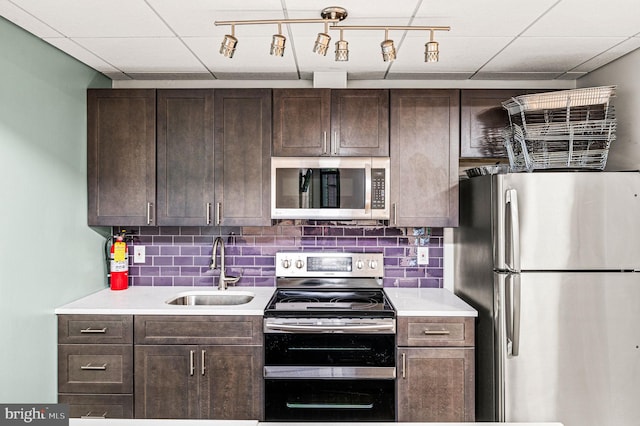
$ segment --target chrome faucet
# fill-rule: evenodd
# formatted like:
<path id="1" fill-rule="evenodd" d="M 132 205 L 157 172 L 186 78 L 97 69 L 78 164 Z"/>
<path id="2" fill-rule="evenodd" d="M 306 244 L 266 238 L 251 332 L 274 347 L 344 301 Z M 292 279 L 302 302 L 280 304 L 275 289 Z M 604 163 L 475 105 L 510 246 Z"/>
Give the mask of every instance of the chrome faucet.
<path id="1" fill-rule="evenodd" d="M 240 277 L 228 276 L 225 273 L 225 251 L 223 239 L 220 237 L 216 237 L 213 242 L 212 255 L 210 265 L 210 269 L 217 269 L 216 254 L 218 250 L 218 245 L 220 248 L 220 271 L 218 287 L 219 290 L 226 290 L 228 284 L 234 284 L 239 281 Z"/>

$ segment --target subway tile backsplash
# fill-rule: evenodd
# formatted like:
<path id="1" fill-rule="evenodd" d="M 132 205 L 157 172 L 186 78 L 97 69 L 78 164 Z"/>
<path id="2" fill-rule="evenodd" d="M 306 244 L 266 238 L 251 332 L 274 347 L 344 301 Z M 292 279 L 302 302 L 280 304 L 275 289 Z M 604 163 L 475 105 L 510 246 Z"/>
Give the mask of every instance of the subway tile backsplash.
<path id="1" fill-rule="evenodd" d="M 219 270 L 209 270 L 213 239 L 220 234 L 225 240 L 226 275 L 242 276 L 237 286 L 275 286 L 275 252 L 282 251 L 382 252 L 385 257 L 384 287 L 443 287 L 443 228 L 394 228 L 382 226 L 354 225 L 337 222 L 317 221 L 293 221 L 270 227 L 133 227 L 125 228 L 134 234 L 133 245 L 144 245 L 146 253 L 145 263 L 133 263 L 133 248 L 130 246 L 130 286 L 216 286 Z M 417 246 L 428 246 L 429 265 L 417 265 Z"/>

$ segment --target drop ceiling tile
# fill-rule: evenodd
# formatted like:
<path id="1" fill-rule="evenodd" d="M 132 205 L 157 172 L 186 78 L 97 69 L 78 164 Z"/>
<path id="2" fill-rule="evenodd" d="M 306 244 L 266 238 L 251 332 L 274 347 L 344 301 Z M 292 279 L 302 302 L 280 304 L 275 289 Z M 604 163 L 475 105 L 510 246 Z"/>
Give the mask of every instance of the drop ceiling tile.
<path id="1" fill-rule="evenodd" d="M 596 38 L 572 37 L 520 37 L 508 46 L 487 64 L 481 71 L 485 72 L 556 72 L 561 73 L 573 69 L 593 57 L 594 53 L 598 54 L 611 48 L 622 41 L 621 39 L 600 37 Z"/>
<path id="2" fill-rule="evenodd" d="M 229 26 L 214 26 L 215 21 L 263 19 L 284 19 L 280 0 L 258 0 L 242 1 L 240 6 L 238 2 L 228 2 L 205 0 L 176 1 L 172 0 L 147 0 L 151 7 L 162 16 L 166 22 L 177 35 L 187 37 L 203 37 L 222 36 L 231 30 Z M 257 26 L 243 26 L 235 27 L 237 37 L 252 35 L 270 35 L 276 32 L 276 26 L 261 25 Z M 268 32 L 260 31 L 259 27 L 268 28 Z"/>
<path id="3" fill-rule="evenodd" d="M 412 25 L 450 26 L 452 35 L 469 37 L 474 36 L 492 37 L 505 36 L 516 36 L 525 28 L 531 24 L 549 9 L 557 0 L 520 1 L 506 0 L 486 0 L 480 1 L 464 0 L 460 1 L 442 0 L 429 0 L 423 2 Z"/>
<path id="4" fill-rule="evenodd" d="M 173 35 L 170 30 L 148 5 L 144 0 L 58 0 L 54 1 L 32 0 L 11 0 L 27 12 L 33 14 L 59 32 L 68 37 L 132 37 L 169 36 Z"/>
<path id="5" fill-rule="evenodd" d="M 26 12 L 12 3 L 6 0 L 0 0 L 0 16 L 1 16 L 28 31 L 38 37 L 59 37 L 63 35 L 56 31 L 44 22 Z"/>
<path id="6" fill-rule="evenodd" d="M 290 47 L 285 45 L 285 52 L 283 57 L 270 56 L 270 39 L 266 40 L 262 38 L 245 37 L 238 41 L 238 46 L 233 58 L 227 58 L 219 54 L 220 40 L 206 37 L 195 37 L 193 38 L 185 38 L 184 41 L 187 45 L 216 77 L 218 73 L 292 73 L 297 75 L 297 70 Z"/>
<path id="7" fill-rule="evenodd" d="M 562 0 L 549 12 L 524 33 L 525 36 L 580 37 L 627 37 L 632 36 L 640 32 L 640 22 L 637 18 L 638 3 L 634 0 L 608 0 L 604 2 L 600 0 Z M 630 20 L 626 17 L 636 17 Z"/>
<path id="8" fill-rule="evenodd" d="M 612 47 L 611 49 L 607 50 L 572 69 L 571 71 L 580 72 L 590 72 L 615 60 L 639 48 L 640 48 L 640 37 L 632 37 Z"/>
<path id="9" fill-rule="evenodd" d="M 94 69 L 100 72 L 115 74 L 122 72 L 111 64 L 96 56 L 90 51 L 76 43 L 72 40 L 67 38 L 44 38 L 45 41 Z"/>
<path id="10" fill-rule="evenodd" d="M 193 73 L 207 72 L 207 70 L 188 49 L 177 38 L 81 38 L 73 40 L 83 47 L 93 52 L 100 58 L 127 73 L 169 73 L 173 72 L 180 73 L 188 72 Z"/>
<path id="11" fill-rule="evenodd" d="M 376 21 L 369 24 L 376 24 L 380 23 L 384 25 L 387 18 L 404 17 L 405 22 L 410 15 L 411 16 L 422 0 L 396 0 L 392 4 L 381 2 L 371 2 L 359 0 L 342 0 L 335 4 L 322 0 L 283 0 L 290 17 L 293 17 L 301 12 L 305 12 L 307 16 L 320 18 L 320 13 L 325 7 L 335 6 L 344 7 L 347 11 L 347 18 L 342 22 L 346 25 L 354 25 L 354 19 L 370 18 Z"/>
<path id="12" fill-rule="evenodd" d="M 414 35 L 419 33 L 413 32 L 411 36 L 406 37 L 398 51 L 398 57 L 391 67 L 391 72 L 398 73 L 418 73 L 427 72 L 431 73 L 474 72 L 478 70 L 510 42 L 512 38 L 502 37 L 453 37 L 448 33 L 442 33 L 434 39 L 439 42 L 440 57 L 438 63 L 426 63 L 424 59 L 425 43 L 430 39 Z"/>

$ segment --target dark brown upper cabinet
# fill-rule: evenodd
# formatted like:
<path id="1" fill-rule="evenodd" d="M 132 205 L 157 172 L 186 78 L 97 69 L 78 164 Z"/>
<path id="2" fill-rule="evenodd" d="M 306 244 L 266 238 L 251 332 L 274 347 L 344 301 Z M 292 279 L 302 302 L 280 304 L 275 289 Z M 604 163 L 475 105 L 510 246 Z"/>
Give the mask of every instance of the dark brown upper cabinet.
<path id="1" fill-rule="evenodd" d="M 391 152 L 390 156 L 391 172 L 391 226 L 421 226 L 450 227 L 458 225 L 458 155 L 459 125 L 459 90 L 424 89 L 418 90 L 399 89 L 391 91 Z"/>
<path id="2" fill-rule="evenodd" d="M 154 213 L 156 189 L 156 143 L 155 130 L 156 98 L 154 89 L 89 89 L 87 93 L 87 134 L 88 224 L 97 226 L 126 225 L 155 225 Z"/>
<path id="3" fill-rule="evenodd" d="M 389 90 L 372 89 L 276 89 L 273 92 L 273 152 L 275 156 L 389 156 Z"/>
<path id="4" fill-rule="evenodd" d="M 171 90 L 157 90 L 157 225 L 205 226 L 213 224 L 214 190 L 214 93 L 213 89 Z"/>
<path id="5" fill-rule="evenodd" d="M 506 158 L 507 154 L 504 144 L 503 130 L 509 126 L 509 117 L 507 112 L 502 106 L 502 102 L 516 96 L 531 92 L 523 89 L 472 89 L 461 91 L 460 158 Z"/>
<path id="6" fill-rule="evenodd" d="M 215 191 L 214 224 L 228 226 L 267 226 L 271 225 L 270 210 L 270 165 L 272 134 L 272 89 L 221 89 L 214 91 Z"/>

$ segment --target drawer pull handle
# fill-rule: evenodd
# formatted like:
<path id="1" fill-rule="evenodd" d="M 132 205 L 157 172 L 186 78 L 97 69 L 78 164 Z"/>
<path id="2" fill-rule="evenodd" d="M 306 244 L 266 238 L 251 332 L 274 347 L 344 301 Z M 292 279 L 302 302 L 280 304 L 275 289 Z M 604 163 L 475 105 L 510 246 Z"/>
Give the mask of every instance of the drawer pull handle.
<path id="1" fill-rule="evenodd" d="M 105 327 L 101 329 L 93 329 L 90 327 L 89 327 L 85 329 L 81 329 L 80 332 L 82 334 L 105 334 L 107 331 L 107 327 Z"/>
<path id="2" fill-rule="evenodd" d="M 107 415 L 107 412 L 105 412 L 101 415 L 92 415 L 92 413 L 91 411 L 84 415 L 80 416 L 81 419 L 90 419 L 94 418 L 99 419 L 106 419 Z"/>
<path id="3" fill-rule="evenodd" d="M 99 366 L 97 365 L 95 365 L 95 366 L 90 363 L 84 366 L 80 366 L 80 369 L 83 370 L 101 370 L 103 371 L 107 369 L 107 363 L 104 364 Z"/>
<path id="4" fill-rule="evenodd" d="M 425 335 L 449 335 L 451 331 L 447 330 L 433 330 L 425 329 L 424 332 Z"/>

